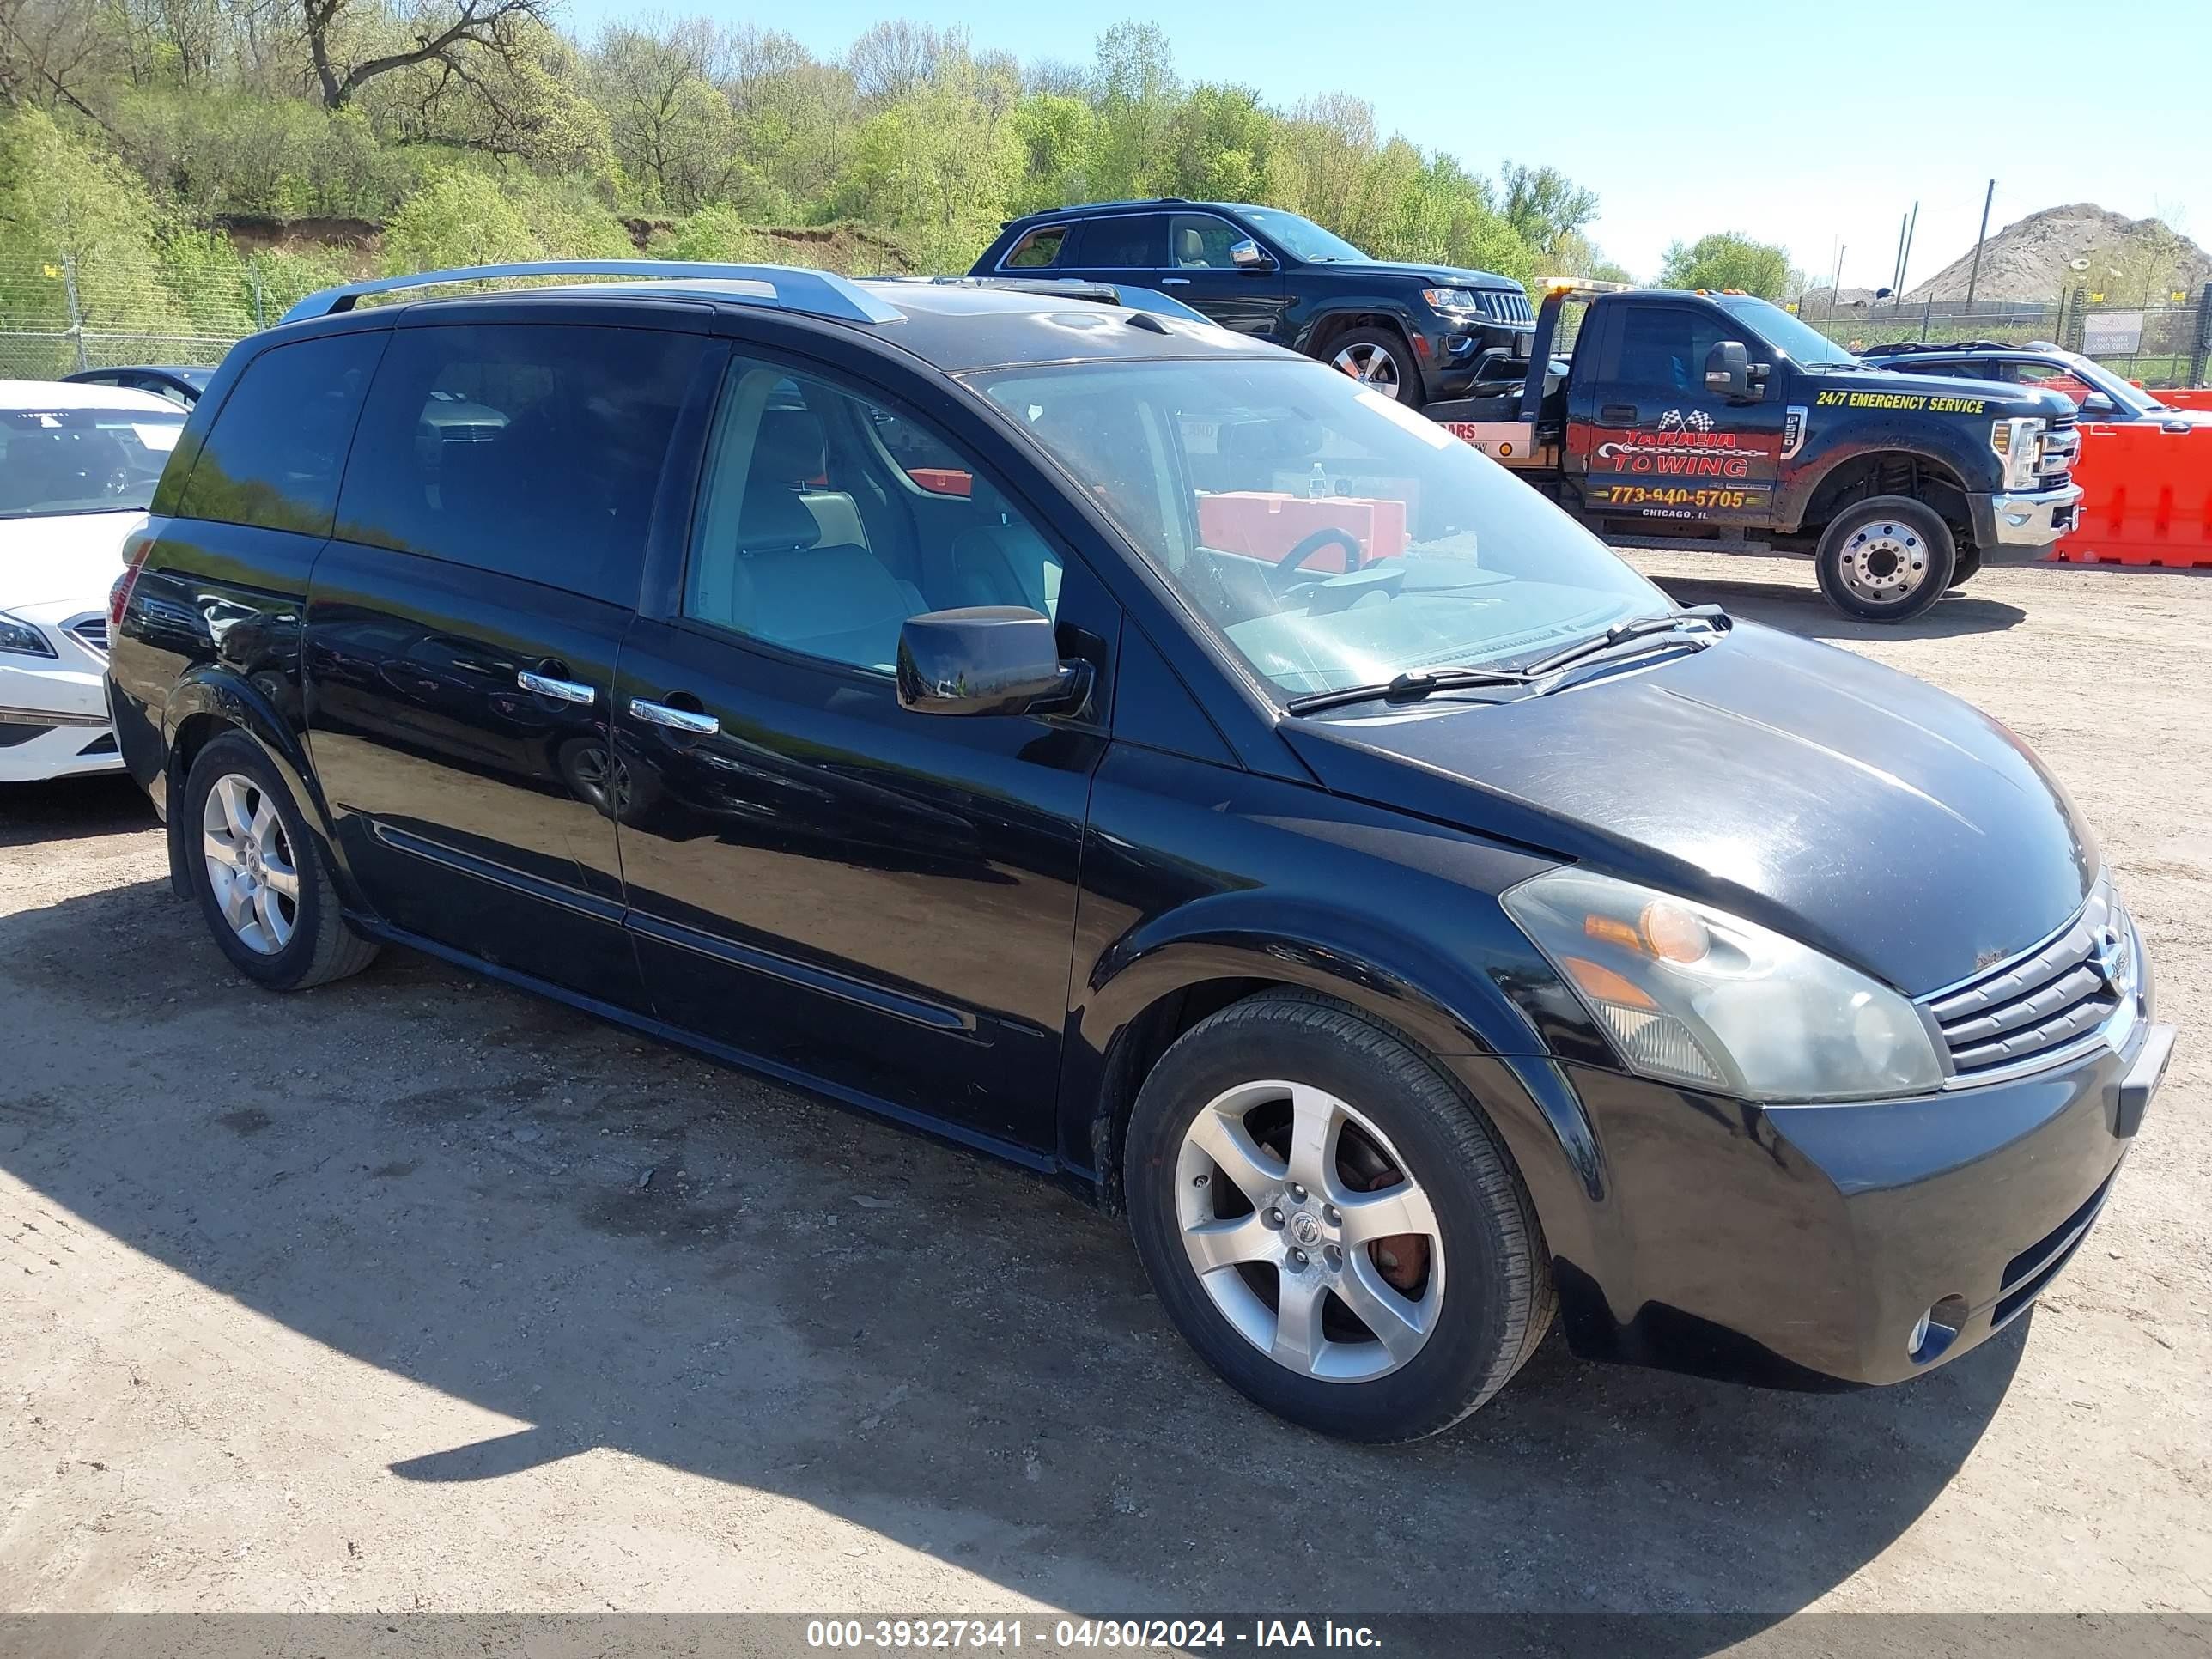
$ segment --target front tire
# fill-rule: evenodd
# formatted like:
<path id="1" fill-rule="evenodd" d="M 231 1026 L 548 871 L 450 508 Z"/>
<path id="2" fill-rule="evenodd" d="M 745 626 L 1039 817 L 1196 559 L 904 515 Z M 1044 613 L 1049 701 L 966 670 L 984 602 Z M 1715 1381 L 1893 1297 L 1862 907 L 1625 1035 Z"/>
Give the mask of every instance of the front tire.
<path id="1" fill-rule="evenodd" d="M 194 757 L 179 805 L 191 843 L 186 858 L 188 879 L 216 945 L 240 973 L 269 988 L 290 992 L 356 974 L 374 959 L 378 948 L 345 922 L 319 847 L 280 775 L 258 744 L 242 732 L 230 732 L 213 739 Z"/>
<path id="2" fill-rule="evenodd" d="M 1393 330 L 1383 328 L 1360 328 L 1349 331 L 1329 343 L 1328 361 L 1340 371 L 1410 409 L 1420 409 L 1425 402 L 1419 364 L 1406 338 Z"/>
<path id="3" fill-rule="evenodd" d="M 1154 1288 L 1176 1325 L 1218 1375 L 1266 1409 L 1321 1432 L 1379 1444 L 1413 1440 L 1448 1428 L 1493 1397 L 1534 1351 L 1553 1320 L 1553 1296 L 1539 1225 L 1516 1171 L 1485 1120 L 1436 1067 L 1400 1037 L 1332 1001 L 1300 992 L 1258 995 L 1217 1012 L 1177 1040 L 1144 1082 L 1128 1127 L 1122 1170 L 1135 1245 Z"/>
<path id="4" fill-rule="evenodd" d="M 1830 603 L 1848 615 L 1872 622 L 1897 623 L 1918 616 L 1929 608 L 1952 584 L 1957 556 L 1955 538 L 1949 526 L 1929 507 L 1906 496 L 1887 495 L 1856 502 L 1838 513 L 1820 537 L 1815 556 L 1820 586 Z"/>

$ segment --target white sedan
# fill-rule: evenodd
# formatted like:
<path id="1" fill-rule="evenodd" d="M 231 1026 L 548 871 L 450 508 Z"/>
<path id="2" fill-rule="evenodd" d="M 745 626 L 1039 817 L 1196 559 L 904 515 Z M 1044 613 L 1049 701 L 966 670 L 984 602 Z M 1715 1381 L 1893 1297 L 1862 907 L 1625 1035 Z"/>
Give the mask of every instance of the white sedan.
<path id="1" fill-rule="evenodd" d="M 109 592 L 122 570 L 125 541 L 142 525 L 165 462 L 184 428 L 185 412 L 160 397 L 114 387 L 0 380 L 0 782 L 37 781 L 119 769 L 105 691 Z"/>

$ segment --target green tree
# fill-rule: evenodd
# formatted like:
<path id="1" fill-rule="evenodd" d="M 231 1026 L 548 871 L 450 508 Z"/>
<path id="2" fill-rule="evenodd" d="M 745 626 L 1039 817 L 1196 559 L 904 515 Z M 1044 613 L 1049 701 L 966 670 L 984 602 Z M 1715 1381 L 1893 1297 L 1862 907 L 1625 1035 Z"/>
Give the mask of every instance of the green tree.
<path id="1" fill-rule="evenodd" d="M 1263 199 L 1268 191 L 1270 166 L 1278 124 L 1261 106 L 1256 92 L 1243 87 L 1203 84 L 1194 87 L 1173 108 L 1166 125 L 1162 182 L 1170 192 L 1200 199 L 1238 201 Z"/>
<path id="2" fill-rule="evenodd" d="M 381 262 L 386 273 L 396 275 L 477 264 L 508 263 L 542 258 L 545 250 L 510 193 L 488 177 L 457 170 L 442 173 L 428 181 L 403 204 L 386 228 Z"/>
<path id="3" fill-rule="evenodd" d="M 1556 168 L 1528 167 L 1509 161 L 1501 168 L 1500 179 L 1504 192 L 1499 211 L 1523 240 L 1540 251 L 1552 251 L 1565 237 L 1576 233 L 1596 216 L 1598 203 L 1595 193 L 1574 184 Z"/>
<path id="4" fill-rule="evenodd" d="M 760 263 L 769 258 L 764 240 L 745 223 L 735 210 L 722 204 L 710 204 L 696 210 L 678 222 L 659 254 L 672 259 L 728 263 Z"/>
<path id="5" fill-rule="evenodd" d="M 1079 96 L 1040 92 L 1024 97 L 1014 106 L 1009 118 L 1024 153 L 1021 179 L 1008 204 L 1014 213 L 1024 213 L 1086 199 L 1098 138 L 1098 120 L 1089 103 Z"/>
<path id="6" fill-rule="evenodd" d="M 1781 298 L 1789 283 L 1790 267 L 1786 250 L 1778 245 L 1762 243 L 1741 232 L 1721 232 L 1706 234 L 1693 243 L 1674 242 L 1666 251 L 1659 279 L 1660 286 L 1681 289 L 1735 289 L 1770 300 Z"/>
<path id="7" fill-rule="evenodd" d="M 0 119 L 0 312 L 13 326 L 58 331 L 69 325 L 68 288 L 73 276 L 80 318 L 87 328 L 146 332 L 183 331 L 183 317 L 155 276 L 156 250 L 152 231 L 162 220 L 145 185 L 120 161 L 70 135 L 42 110 L 27 107 Z"/>
<path id="8" fill-rule="evenodd" d="M 1100 129 L 1093 185 L 1101 198 L 1133 198 L 1158 193 L 1156 181 L 1165 163 L 1172 106 L 1181 94 L 1167 36 L 1158 24 L 1128 21 L 1117 24 L 1097 39 L 1093 86 Z"/>
<path id="9" fill-rule="evenodd" d="M 837 200 L 853 216 L 902 233 L 927 269 L 965 270 L 995 233 L 1021 173 L 1024 148 L 1012 118 L 994 114 L 969 70 L 957 64 L 941 67 L 936 77 L 870 118 L 860 128 Z"/>

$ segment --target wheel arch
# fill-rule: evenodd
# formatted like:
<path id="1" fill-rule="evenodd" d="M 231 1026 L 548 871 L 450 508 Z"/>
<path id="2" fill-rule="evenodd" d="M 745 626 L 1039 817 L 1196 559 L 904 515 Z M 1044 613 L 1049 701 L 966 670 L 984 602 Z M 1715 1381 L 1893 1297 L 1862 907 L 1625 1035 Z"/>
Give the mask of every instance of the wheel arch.
<path id="1" fill-rule="evenodd" d="M 1955 538 L 1963 547 L 1973 541 L 1968 470 L 1960 457 L 1938 447 L 1916 441 L 1869 444 L 1833 453 L 1816 467 L 1808 469 L 1787 488 L 1778 520 L 1797 535 L 1816 538 L 1838 514 L 1856 501 L 1881 495 L 1904 495 L 1922 501 L 1953 526 Z"/>
<path id="2" fill-rule="evenodd" d="M 1334 342 L 1346 333 L 1364 327 L 1387 331 L 1398 336 L 1405 346 L 1413 369 L 1425 374 L 1426 362 L 1415 340 L 1415 331 L 1404 313 L 1370 305 L 1346 305 L 1322 312 L 1311 319 L 1298 346 L 1304 354 L 1323 362 Z"/>
<path id="3" fill-rule="evenodd" d="M 314 784 L 304 739 L 261 689 L 244 676 L 213 668 L 191 672 L 173 689 L 163 712 L 168 799 L 181 808 L 184 786 L 194 762 L 210 743 L 234 731 L 252 739 L 281 778 L 327 857 L 332 839 L 331 815 L 319 787 Z M 186 872 L 193 830 L 184 811 L 172 809 L 167 818 L 171 886 L 180 897 L 191 896 Z M 337 870 L 339 861 L 330 857 L 329 867 Z"/>
<path id="4" fill-rule="evenodd" d="M 1381 1027 L 1423 1055 L 1490 1127 L 1526 1184 L 1551 1249 L 1590 1261 L 1608 1190 L 1603 1159 L 1591 1122 L 1562 1072 L 1504 994 L 1472 970 L 1434 976 L 1413 962 L 1419 952 L 1322 943 L 1322 929 L 1286 930 L 1278 919 L 1264 929 L 1213 925 L 1143 942 L 1103 957 L 1076 1018 L 1063 1078 L 1061 1139 L 1064 1157 L 1091 1171 L 1094 1200 L 1111 1214 L 1123 1206 L 1120 1166 L 1128 1120 L 1144 1080 L 1173 1042 L 1217 1010 L 1268 991 L 1323 996 Z"/>

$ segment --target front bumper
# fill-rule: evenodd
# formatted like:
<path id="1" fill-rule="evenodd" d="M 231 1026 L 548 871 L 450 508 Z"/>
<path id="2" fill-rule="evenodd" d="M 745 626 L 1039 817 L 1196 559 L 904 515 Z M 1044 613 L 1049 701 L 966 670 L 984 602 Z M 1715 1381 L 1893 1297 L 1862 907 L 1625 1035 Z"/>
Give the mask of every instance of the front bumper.
<path id="1" fill-rule="evenodd" d="M 1986 553 L 2002 549 L 2039 549 L 2051 544 L 2072 531 L 2077 522 L 2083 490 L 2079 485 L 2071 484 L 2038 492 L 1980 494 L 1969 495 L 1976 530 L 1976 544 Z"/>
<path id="2" fill-rule="evenodd" d="M 0 653 L 0 782 L 33 781 L 118 769 L 122 763 L 113 739 L 105 693 L 106 656 L 80 630 L 102 614 L 83 605 L 21 607 L 9 614 L 39 629 L 55 653 L 51 657 Z"/>
<path id="3" fill-rule="evenodd" d="M 1901 1382 L 1966 1352 L 2024 1312 L 2072 1256 L 2110 1195 L 2115 1175 L 2171 1057 L 2173 1028 L 2152 1023 L 2148 984 L 2120 1049 L 2107 1045 L 2063 1066 L 2003 1082 L 1892 1102 L 1763 1108 L 1586 1066 L 1564 1066 L 1603 1152 L 1609 1179 L 1601 1213 L 1565 1232 L 1581 1241 L 1577 1260 L 1554 1254 L 1554 1273 L 1570 1343 L 1583 1355 L 1771 1386 L 1821 1389 Z M 1916 1349 L 1915 1328 L 1934 1309 L 1937 1317 Z"/>

